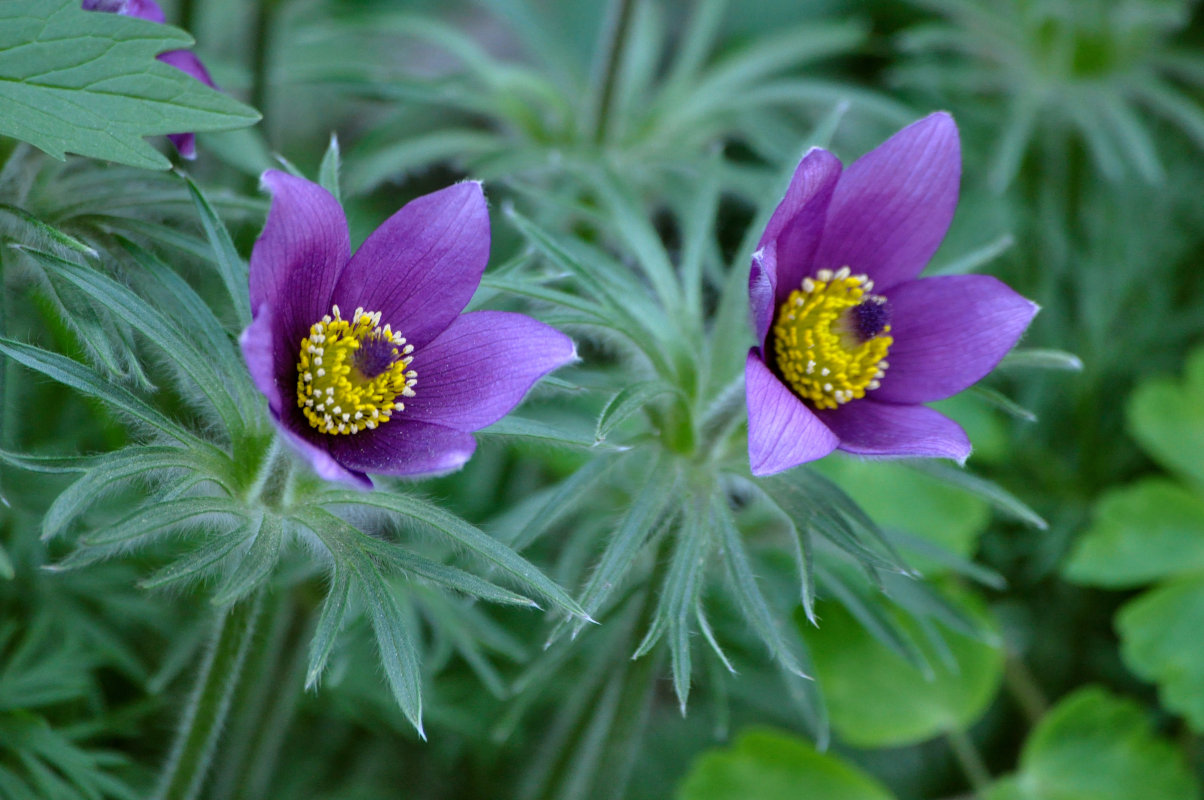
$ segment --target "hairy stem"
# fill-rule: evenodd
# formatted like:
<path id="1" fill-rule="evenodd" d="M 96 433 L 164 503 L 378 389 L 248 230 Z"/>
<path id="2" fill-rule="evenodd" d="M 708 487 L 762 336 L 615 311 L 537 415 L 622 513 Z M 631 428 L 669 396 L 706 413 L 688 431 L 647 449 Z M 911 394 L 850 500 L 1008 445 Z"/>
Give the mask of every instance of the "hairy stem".
<path id="1" fill-rule="evenodd" d="M 240 672 L 254 638 L 256 624 L 262 609 L 262 592 L 257 593 L 231 608 L 219 619 L 213 640 L 201 668 L 174 744 L 163 770 L 154 796 L 155 800 L 193 800 L 199 793 L 237 685 Z"/>
<path id="2" fill-rule="evenodd" d="M 1030 725 L 1034 725 L 1042 718 L 1049 708 L 1048 701 L 1032 673 L 1022 659 L 1009 653 L 1005 661 L 1004 681 L 1008 690 L 1024 714 Z"/>

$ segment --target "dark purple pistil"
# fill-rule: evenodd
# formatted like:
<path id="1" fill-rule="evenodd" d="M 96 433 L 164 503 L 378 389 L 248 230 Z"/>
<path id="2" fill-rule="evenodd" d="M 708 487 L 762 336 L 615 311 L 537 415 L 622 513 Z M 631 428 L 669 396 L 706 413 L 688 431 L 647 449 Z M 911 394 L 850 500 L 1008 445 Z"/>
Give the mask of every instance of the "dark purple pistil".
<path id="1" fill-rule="evenodd" d="M 360 346 L 355 352 L 353 359 L 354 366 L 365 378 L 372 379 L 388 370 L 397 359 L 397 345 L 392 341 L 382 336 L 370 336 L 362 341 Z"/>
<path id="2" fill-rule="evenodd" d="M 881 297 L 870 297 L 851 309 L 849 322 L 853 332 L 861 342 L 868 341 L 878 336 L 890 324 L 891 316 L 889 304 Z"/>

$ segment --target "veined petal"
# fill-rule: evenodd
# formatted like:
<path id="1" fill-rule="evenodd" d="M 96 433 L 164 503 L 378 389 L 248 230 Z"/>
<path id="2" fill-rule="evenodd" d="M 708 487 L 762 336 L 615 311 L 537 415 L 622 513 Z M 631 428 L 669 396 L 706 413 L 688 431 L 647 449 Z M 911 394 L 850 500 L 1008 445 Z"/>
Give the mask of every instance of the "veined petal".
<path id="1" fill-rule="evenodd" d="M 942 457 L 964 463 L 971 451 L 971 443 L 962 428 L 954 421 L 934 410 L 922 405 L 894 405 L 861 398 L 833 410 L 816 412 L 820 419 L 839 439 L 839 450 L 870 458 Z"/>
<path id="2" fill-rule="evenodd" d="M 361 431 L 353 435 L 330 437 L 327 446 L 332 457 L 344 467 L 353 470 L 401 476 L 440 474 L 459 469 L 470 458 L 476 447 L 475 439 L 471 434 L 443 426 L 404 418 L 404 411 L 392 420 L 372 430 Z"/>
<path id="3" fill-rule="evenodd" d="M 497 421 L 517 405 L 535 382 L 545 374 L 575 359 L 576 351 L 571 339 L 553 328 L 524 315 L 497 311 L 479 311 L 460 316 L 430 344 L 416 351 L 412 365 L 418 376 L 415 397 L 406 401 L 405 418 L 435 423 L 463 431 L 473 431 Z"/>
<path id="4" fill-rule="evenodd" d="M 842 169 L 841 161 L 822 148 L 812 148 L 802 159 L 795 171 L 785 196 L 774 212 L 761 239 L 753 260 L 749 286 L 750 304 L 757 340 L 762 348 L 776 309 L 812 270 L 812 263 L 821 239 L 828 206 Z"/>
<path id="5" fill-rule="evenodd" d="M 875 292 L 882 291 L 917 276 L 927 264 L 945 236 L 957 204 L 961 166 L 958 133 L 951 116 L 940 111 L 904 128 L 848 167 L 842 175 L 830 202 L 824 235 L 815 260 L 815 269 L 849 266 L 853 273 L 866 273 L 876 284 Z"/>
<path id="6" fill-rule="evenodd" d="M 746 360 L 745 376 L 748 419 L 748 443 L 751 472 L 755 475 L 769 475 L 823 457 L 837 447 L 838 437 L 772 373 L 755 350 L 751 350 Z"/>
<path id="7" fill-rule="evenodd" d="M 473 296 L 488 261 L 490 242 L 489 217 L 480 183 L 464 182 L 413 200 L 384 222 L 361 246 L 342 273 L 333 294 L 334 301 L 349 310 L 359 306 L 382 313 L 382 321 L 398 329 L 415 348 L 421 348 L 445 330 Z"/>
<path id="8" fill-rule="evenodd" d="M 982 275 L 960 275 L 928 278 L 904 283 L 886 293 L 892 308 L 892 346 L 888 355 L 889 366 L 880 388 L 871 394 L 872 400 L 893 403 L 923 403 L 942 399 L 961 391 L 984 377 L 1017 342 L 1038 310 L 1037 306 L 993 277 Z"/>
<path id="9" fill-rule="evenodd" d="M 262 174 L 261 182 L 272 194 L 272 203 L 264 229 L 254 246 L 250 261 L 250 302 L 253 309 L 266 305 L 273 308 L 279 347 L 292 348 L 291 358 L 295 358 L 301 339 L 313 324 L 330 312 L 332 292 L 340 271 L 348 261 L 350 247 L 348 229 L 342 209 L 331 194 L 315 183 L 273 169 Z"/>

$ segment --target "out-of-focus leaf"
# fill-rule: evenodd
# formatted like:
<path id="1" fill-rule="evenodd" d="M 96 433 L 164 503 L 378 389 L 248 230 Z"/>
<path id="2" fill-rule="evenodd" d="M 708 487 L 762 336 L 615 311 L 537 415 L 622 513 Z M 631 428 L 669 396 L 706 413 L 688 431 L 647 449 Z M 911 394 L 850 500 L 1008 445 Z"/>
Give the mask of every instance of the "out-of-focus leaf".
<path id="1" fill-rule="evenodd" d="M 1167 468 L 1193 480 L 1199 486 L 1204 487 L 1204 432 L 1204 348 L 1199 348 L 1188 358 L 1183 381 L 1167 378 L 1147 381 L 1136 389 L 1128 405 L 1128 425 L 1132 434 L 1152 456 Z"/>
<path id="2" fill-rule="evenodd" d="M 1154 735 L 1144 708 L 1097 687 L 1086 687 L 1064 699 L 1042 719 L 1025 744 L 1017 773 L 993 785 L 984 800 L 1185 800 L 1199 800 L 1200 790 L 1172 743 Z"/>
<path id="3" fill-rule="evenodd" d="M 966 729 L 984 712 L 998 690 L 1002 677 L 1004 656 L 1000 650 L 955 632 L 942 632 L 941 638 L 951 653 L 954 664 L 948 665 L 915 619 L 893 607 L 883 609 L 895 625 L 907 632 L 914 646 L 918 647 L 929 668 L 928 674 L 883 645 L 837 603 L 818 603 L 819 626 L 800 625 L 810 650 L 817 678 L 827 703 L 833 730 L 849 745 L 869 748 L 898 746 L 916 743 L 947 732 Z M 979 603 L 966 593 L 956 600 L 962 610 L 986 626 L 990 624 Z M 881 604 L 880 599 L 872 598 L 866 602 Z"/>
<path id="4" fill-rule="evenodd" d="M 675 795 L 676 800 L 798 800 L 802 798 L 829 800 L 893 800 L 893 795 L 872 778 L 833 755 L 819 753 L 805 740 L 787 733 L 766 729 L 751 729 L 741 733 L 730 748 L 707 751 L 698 757 Z"/>
<path id="5" fill-rule="evenodd" d="M 1204 579 L 1194 577 L 1168 583 L 1151 590 L 1125 605 L 1117 615 L 1116 626 L 1120 633 L 1124 660 L 1137 674 L 1158 684 L 1160 697 L 1166 707 L 1184 715 L 1195 731 L 1204 731 L 1204 650 L 1200 646 L 1200 631 L 1204 629 Z"/>
<path id="6" fill-rule="evenodd" d="M 23 139 L 61 160 L 67 152 L 153 169 L 167 169 L 171 162 L 141 138 L 148 135 L 234 128 L 252 124 L 260 118 L 258 112 L 209 87 L 184 72 L 154 59 L 155 54 L 192 46 L 191 36 L 177 29 L 126 16 L 86 12 L 76 0 L 11 0 L 0 5 L 0 134 Z"/>
<path id="7" fill-rule="evenodd" d="M 1204 570 L 1204 499 L 1174 483 L 1161 479 L 1150 479 L 1112 490 L 1100 499 L 1095 509 L 1093 523 L 1080 537 L 1065 569 L 1066 577 L 1080 583 L 1116 588 L 1134 587 L 1160 579 Z"/>

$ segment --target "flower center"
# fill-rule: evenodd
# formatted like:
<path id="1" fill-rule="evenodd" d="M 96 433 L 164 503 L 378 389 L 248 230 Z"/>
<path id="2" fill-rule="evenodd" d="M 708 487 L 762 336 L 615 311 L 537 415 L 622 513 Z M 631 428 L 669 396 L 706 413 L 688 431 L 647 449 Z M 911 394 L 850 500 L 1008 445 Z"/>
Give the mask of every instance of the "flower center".
<path id="1" fill-rule="evenodd" d="M 311 425 L 321 432 L 329 434 L 353 434 L 363 429 L 371 429 L 389 420 L 393 412 L 404 410 L 404 404 L 397 397 L 413 397 L 417 373 L 407 369 L 411 362 L 413 349 L 400 334 L 392 331 L 389 325 L 380 326 L 381 313 L 357 308 L 349 321 L 342 319 L 338 305 L 334 305 L 331 313 L 312 325 L 308 336 L 301 340 L 298 365 L 297 402 Z"/>
<path id="2" fill-rule="evenodd" d="M 875 390 L 889 365 L 885 358 L 892 343 L 889 305 L 884 297 L 870 294 L 873 284 L 865 275 L 851 275 L 848 266 L 837 271 L 819 270 L 814 279 L 805 277 L 800 288 L 793 291 L 779 309 L 772 331 L 775 364 L 782 377 L 801 398 L 820 409 L 832 409 L 851 400 L 864 397 L 867 390 Z"/>

